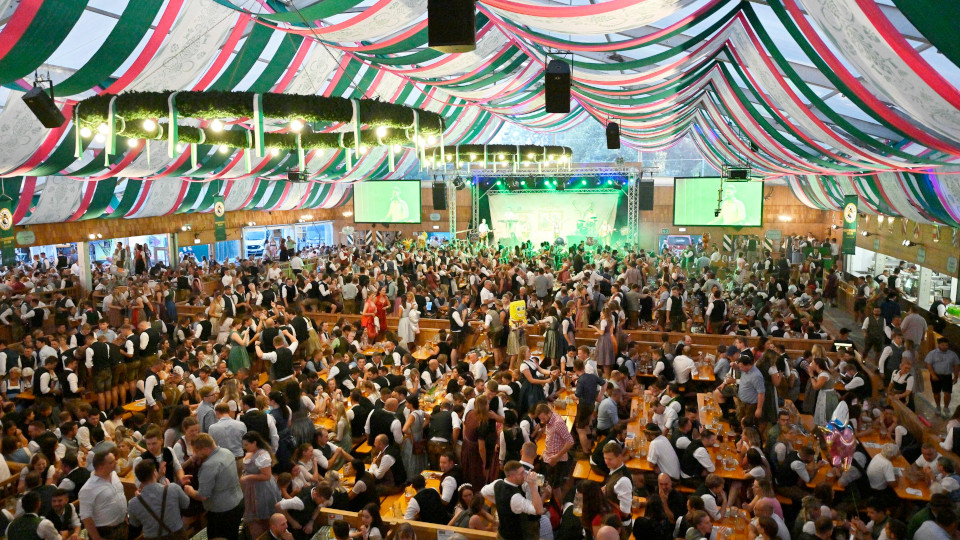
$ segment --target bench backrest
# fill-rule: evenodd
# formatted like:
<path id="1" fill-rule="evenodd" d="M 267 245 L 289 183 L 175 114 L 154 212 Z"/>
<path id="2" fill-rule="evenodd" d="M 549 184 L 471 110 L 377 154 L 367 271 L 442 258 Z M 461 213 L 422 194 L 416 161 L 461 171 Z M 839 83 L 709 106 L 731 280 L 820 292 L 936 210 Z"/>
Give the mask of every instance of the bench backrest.
<path id="1" fill-rule="evenodd" d="M 451 533 L 460 533 L 469 540 L 494 540 L 498 537 L 496 532 L 481 531 L 472 529 L 455 527 L 401 519 L 385 518 L 384 522 L 388 529 L 400 523 L 408 523 L 414 528 L 417 540 L 437 540 L 439 536 Z M 319 525 L 331 525 L 336 519 L 341 519 L 349 523 L 352 527 L 357 528 L 361 523 L 357 512 L 353 512 L 323 508 L 318 519 Z M 381 531 L 385 538 L 387 531 Z"/>

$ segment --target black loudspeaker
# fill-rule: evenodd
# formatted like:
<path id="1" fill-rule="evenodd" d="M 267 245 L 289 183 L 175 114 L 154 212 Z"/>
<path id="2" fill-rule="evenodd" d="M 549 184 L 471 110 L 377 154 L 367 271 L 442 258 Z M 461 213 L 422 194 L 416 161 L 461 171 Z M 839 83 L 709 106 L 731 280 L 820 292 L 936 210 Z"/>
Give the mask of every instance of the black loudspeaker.
<path id="1" fill-rule="evenodd" d="M 732 168 L 728 170 L 728 178 L 731 180 L 747 180 L 750 172 L 750 170 L 745 168 Z"/>
<path id="2" fill-rule="evenodd" d="M 620 134 L 620 125 L 611 121 L 606 125 L 606 131 L 607 149 L 621 149 Z"/>
<path id="3" fill-rule="evenodd" d="M 446 53 L 461 53 L 476 50 L 476 11 L 475 0 L 428 0 L 428 46 L 435 50 Z"/>
<path id="4" fill-rule="evenodd" d="M 290 169 L 287 176 L 289 181 L 295 183 L 299 183 L 304 179 L 304 175 L 298 170 L 294 169 Z"/>
<path id="5" fill-rule="evenodd" d="M 554 59 L 548 63 L 545 74 L 545 109 L 547 113 L 570 113 L 571 88 L 571 74 L 569 64 L 562 60 Z"/>
<path id="6" fill-rule="evenodd" d="M 447 210 L 446 186 L 443 182 L 435 182 L 432 187 L 433 197 L 433 208 L 436 210 Z"/>
<path id="7" fill-rule="evenodd" d="M 654 208 L 654 182 L 652 181 L 639 181 L 638 185 L 639 201 L 639 210 L 644 211 L 652 211 Z"/>
<path id="8" fill-rule="evenodd" d="M 564 191 L 566 187 L 566 180 L 563 178 L 557 178 L 556 189 L 558 191 Z"/>
<path id="9" fill-rule="evenodd" d="M 52 99 L 41 87 L 34 87 L 21 97 L 29 108 L 45 128 L 57 128 L 61 126 L 67 121 Z"/>

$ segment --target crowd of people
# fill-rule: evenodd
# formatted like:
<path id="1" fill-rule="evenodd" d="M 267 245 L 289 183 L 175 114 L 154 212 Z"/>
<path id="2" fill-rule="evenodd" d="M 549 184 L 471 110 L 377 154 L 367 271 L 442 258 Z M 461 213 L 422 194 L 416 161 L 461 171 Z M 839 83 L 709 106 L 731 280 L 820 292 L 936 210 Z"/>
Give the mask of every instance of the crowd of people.
<path id="1" fill-rule="evenodd" d="M 742 526 L 750 538 L 819 538 L 928 539 L 956 537 L 960 478 L 950 457 L 960 412 L 950 412 L 950 394 L 960 372 L 960 361 L 945 340 L 925 357 L 939 413 L 950 416 L 939 450 L 898 424 L 889 400 L 912 404 L 923 379 L 918 348 L 927 326 L 918 308 L 901 318 L 894 278 L 857 291 L 866 346 L 859 351 L 846 328 L 831 336 L 823 324 L 826 307 L 836 303 L 839 278 L 833 244 L 809 237 L 793 239 L 786 256 L 747 248 L 731 255 L 698 246 L 681 255 L 587 246 L 456 247 L 406 240 L 390 246 L 338 246 L 299 250 L 292 240 L 264 257 L 225 264 L 190 259 L 170 268 L 149 260 L 148 249 L 93 268 L 94 291 L 81 299 L 66 296 L 80 269 L 41 259 L 8 271 L 0 320 L 11 326 L 11 342 L 0 341 L 2 448 L 0 482 L 19 470 L 18 502 L 0 517 L 8 538 L 76 539 L 82 528 L 92 540 L 179 538 L 205 521 L 208 538 L 310 539 L 317 533 L 320 508 L 358 511 L 359 526 L 335 522 L 330 533 L 340 539 L 413 538 L 411 527 L 384 525 L 382 500 L 408 490 L 404 519 L 496 532 L 503 539 L 715 538 L 731 532 L 718 525 L 737 507 L 754 517 Z M 795 445 L 799 414 L 811 414 L 817 426 L 836 420 L 890 439 L 873 459 L 861 447 L 830 483 L 808 487 L 821 461 L 819 445 Z M 700 423 L 696 391 L 712 394 L 736 432 L 736 453 L 748 478 L 728 485 L 705 449 L 717 444 L 717 434 Z M 914 509 L 895 498 L 893 457 L 905 456 L 935 492 L 929 505 Z M 698 335 L 730 335 L 729 342 L 709 355 L 697 354 Z M 646 440 L 648 472 L 627 469 L 638 438 Z M 551 403 L 562 395 L 578 402 L 572 428 Z M 692 375 L 703 362 L 711 363 L 717 384 L 699 387 Z M 574 464 L 582 459 L 604 481 L 572 480 Z M 434 317 L 448 322 L 435 338 L 423 340 L 421 322 Z M 631 330 L 663 333 L 656 347 L 634 341 Z M 771 337 L 815 341 L 799 354 Z M 650 403 L 651 418 L 637 419 L 636 400 Z M 879 394 L 867 365 L 876 366 L 886 397 Z M 533 355 L 527 337 L 542 336 Z M 646 498 L 637 518 L 635 497 Z"/>

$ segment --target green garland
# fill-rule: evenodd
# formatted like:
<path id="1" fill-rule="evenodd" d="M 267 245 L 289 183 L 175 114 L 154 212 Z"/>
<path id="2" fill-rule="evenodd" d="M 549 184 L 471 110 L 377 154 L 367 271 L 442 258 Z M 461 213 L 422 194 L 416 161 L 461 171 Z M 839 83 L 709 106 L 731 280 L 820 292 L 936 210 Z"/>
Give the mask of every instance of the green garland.
<path id="1" fill-rule="evenodd" d="M 457 159 L 461 162 L 468 162 L 513 163 L 514 161 L 536 163 L 556 162 L 561 163 L 571 161 L 573 152 L 571 148 L 562 146 L 510 145 L 499 144 L 490 145 L 464 144 L 466 145 L 448 146 L 443 147 L 443 159 L 449 162 Z M 433 148 L 427 156 L 439 164 L 441 157 L 441 149 Z"/>
<path id="2" fill-rule="evenodd" d="M 443 129 L 442 116 L 432 112 L 376 100 L 358 99 L 360 123 L 376 128 L 385 128 L 386 132 L 381 138 L 374 130 L 360 130 L 360 144 L 368 146 L 415 144 L 415 115 L 418 119 L 420 136 L 439 135 Z M 284 121 L 299 120 L 307 124 L 350 123 L 353 119 L 353 106 L 350 99 L 323 96 L 267 93 L 262 95 L 264 117 Z M 132 92 L 116 95 L 115 114 L 118 118 L 116 134 L 127 138 L 161 140 L 165 138 L 169 91 L 159 92 Z M 254 93 L 213 91 L 205 92 L 182 91 L 176 95 L 176 106 L 179 116 L 210 121 L 254 116 Z M 354 133 L 314 133 L 305 128 L 299 133 L 264 133 L 265 147 L 290 150 L 305 149 L 350 148 L 356 145 Z M 202 143 L 237 148 L 251 148 L 253 144 L 252 132 L 245 129 L 225 129 L 216 131 L 209 127 L 202 128 L 178 125 L 178 142 L 194 144 Z M 74 107 L 74 119 L 79 128 L 94 130 L 108 123 L 110 101 L 115 95 L 103 94 L 83 100 Z M 145 121 L 151 121 L 150 129 L 144 126 Z"/>

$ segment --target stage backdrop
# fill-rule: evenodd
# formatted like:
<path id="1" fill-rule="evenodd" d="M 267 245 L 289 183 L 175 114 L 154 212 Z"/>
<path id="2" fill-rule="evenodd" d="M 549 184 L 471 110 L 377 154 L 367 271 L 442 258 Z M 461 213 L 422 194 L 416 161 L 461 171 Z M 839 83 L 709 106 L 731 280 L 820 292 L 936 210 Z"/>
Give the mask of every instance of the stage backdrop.
<path id="1" fill-rule="evenodd" d="M 612 231 L 616 228 L 617 207 L 623 194 L 618 191 L 595 193 L 488 193 L 490 216 L 489 226 L 493 229 L 496 240 L 508 244 L 530 239 L 535 246 L 545 241 L 552 243 L 557 236 L 564 237 L 568 244 L 581 241 L 591 236 L 608 243 L 608 237 L 603 236 L 605 231 Z"/>

